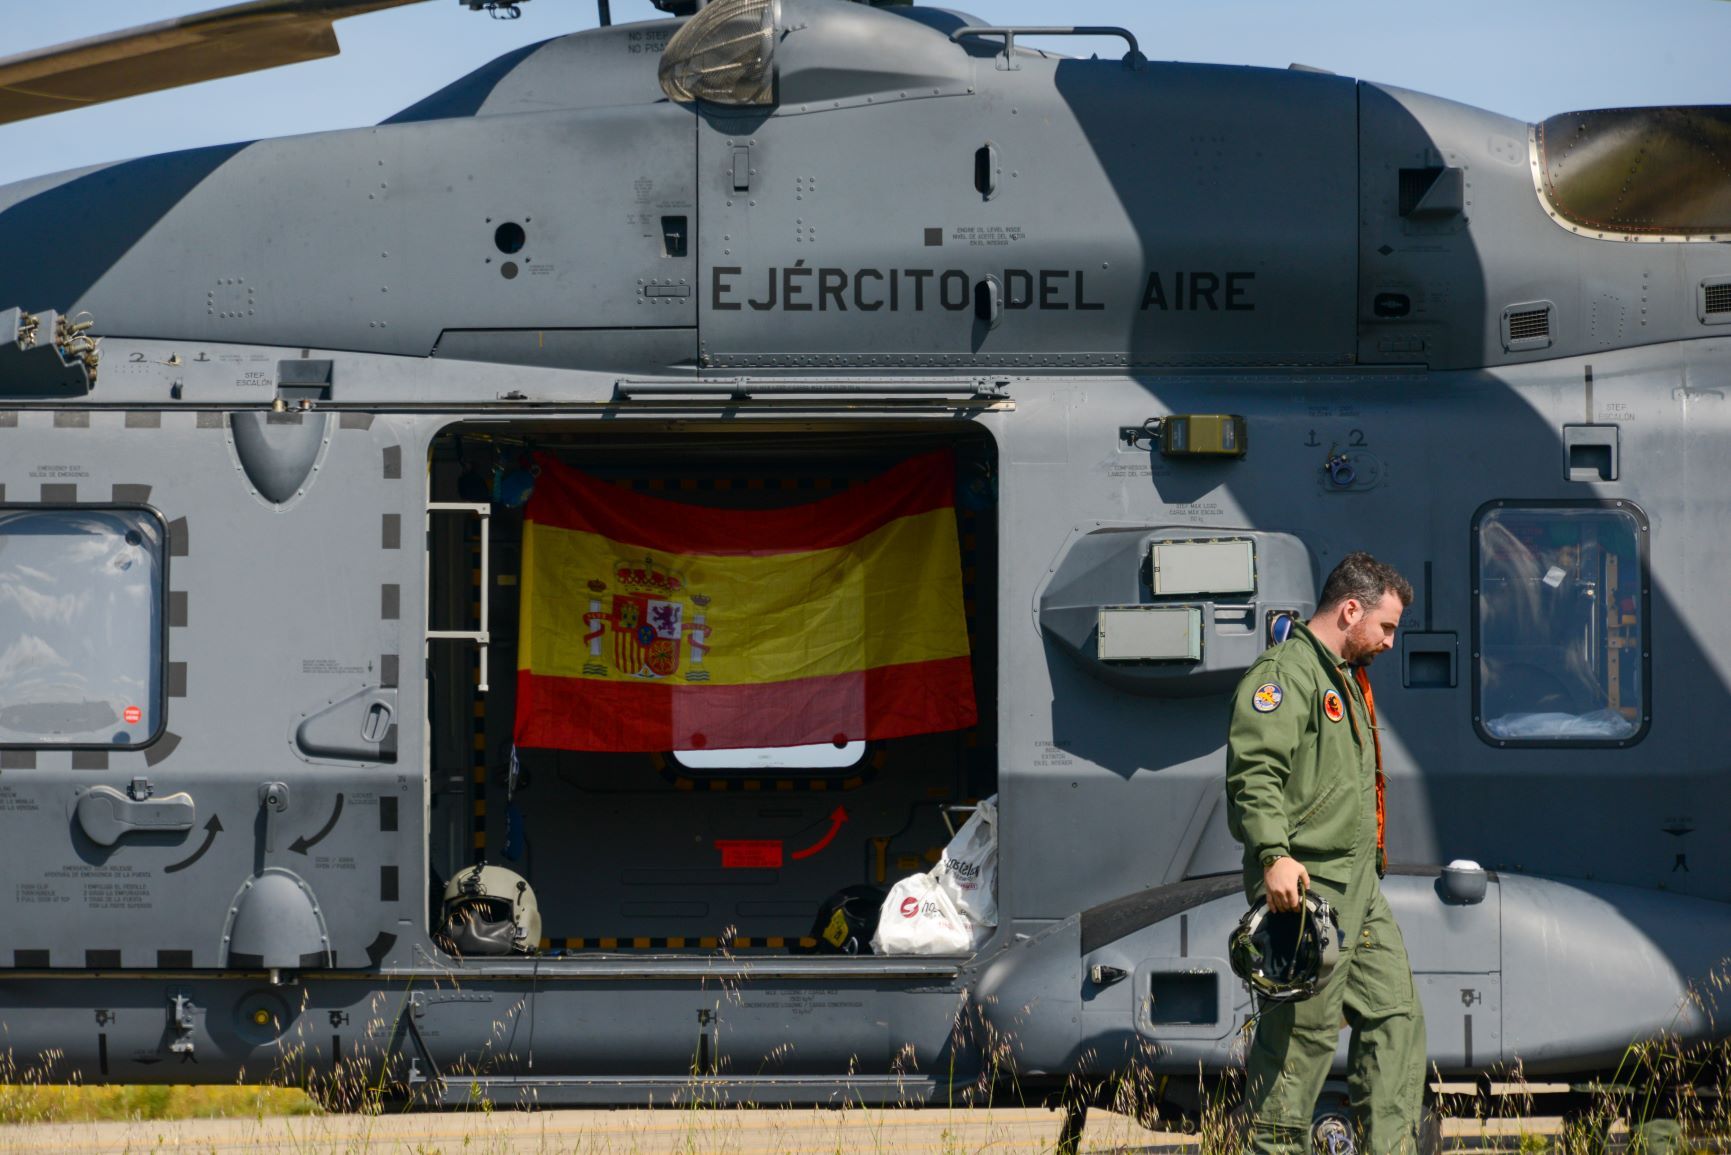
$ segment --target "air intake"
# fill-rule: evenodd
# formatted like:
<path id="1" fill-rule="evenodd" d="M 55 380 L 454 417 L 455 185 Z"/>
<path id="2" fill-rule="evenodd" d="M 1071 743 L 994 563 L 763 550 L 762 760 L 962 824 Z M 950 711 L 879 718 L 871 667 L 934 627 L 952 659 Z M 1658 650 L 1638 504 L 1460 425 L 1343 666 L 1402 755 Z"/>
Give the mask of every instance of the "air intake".
<path id="1" fill-rule="evenodd" d="M 1731 324 L 1731 278 L 1723 277 L 1700 281 L 1698 303 L 1698 317 L 1702 324 Z"/>
<path id="2" fill-rule="evenodd" d="M 1464 170 L 1457 167 L 1432 166 L 1423 168 L 1403 168 L 1399 170 L 1398 211 L 1402 218 L 1444 218 L 1464 212 Z"/>
<path id="3" fill-rule="evenodd" d="M 1531 310 L 1511 314 L 1508 319 L 1510 341 L 1514 342 L 1549 336 L 1549 310 Z"/>
<path id="4" fill-rule="evenodd" d="M 1550 302 L 1531 302 L 1510 306 L 1503 311 L 1501 324 L 1503 345 L 1506 352 L 1520 352 L 1548 348 L 1552 343 L 1552 315 L 1554 307 Z"/>

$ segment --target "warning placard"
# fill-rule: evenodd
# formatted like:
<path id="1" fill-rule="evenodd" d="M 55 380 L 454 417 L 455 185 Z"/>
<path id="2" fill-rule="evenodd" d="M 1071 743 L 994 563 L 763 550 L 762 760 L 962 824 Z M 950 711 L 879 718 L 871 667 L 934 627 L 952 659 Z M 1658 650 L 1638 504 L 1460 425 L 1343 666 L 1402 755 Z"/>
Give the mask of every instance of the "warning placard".
<path id="1" fill-rule="evenodd" d="M 721 864 L 724 869 L 747 869 L 780 868 L 784 862 L 783 843 L 779 840 L 717 840 L 715 845 L 721 856 Z"/>

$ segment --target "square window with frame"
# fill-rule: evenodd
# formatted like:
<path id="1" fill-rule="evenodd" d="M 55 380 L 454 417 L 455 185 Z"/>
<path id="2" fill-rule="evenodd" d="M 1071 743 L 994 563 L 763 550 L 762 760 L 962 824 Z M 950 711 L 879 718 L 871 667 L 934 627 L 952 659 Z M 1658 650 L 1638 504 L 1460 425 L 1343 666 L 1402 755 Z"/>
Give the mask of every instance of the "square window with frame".
<path id="1" fill-rule="evenodd" d="M 165 667 L 166 528 L 151 509 L 106 506 L 0 506 L 0 747 L 137 748 L 152 743 L 164 729 Z"/>
<path id="2" fill-rule="evenodd" d="M 1474 520 L 1474 721 L 1481 738 L 1498 745 L 1628 745 L 1644 735 L 1649 719 L 1647 520 L 1638 507 L 1623 501 L 1493 503 L 1481 508 Z"/>

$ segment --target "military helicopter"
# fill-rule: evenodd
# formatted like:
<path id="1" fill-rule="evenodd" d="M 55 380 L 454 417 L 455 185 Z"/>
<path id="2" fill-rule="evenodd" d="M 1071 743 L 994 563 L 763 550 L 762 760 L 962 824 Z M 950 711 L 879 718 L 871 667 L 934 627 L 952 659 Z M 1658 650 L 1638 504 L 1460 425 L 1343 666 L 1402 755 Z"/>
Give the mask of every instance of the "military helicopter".
<path id="1" fill-rule="evenodd" d="M 512 53 L 373 127 L 148 157 L 0 187 L 0 820 L 10 861 L 0 1006 L 13 1061 L 49 1079 L 358 1082 L 423 1104 L 946 1103 L 967 1097 L 1061 1102 L 1072 1147 L 1088 1106 L 1122 1094 L 1150 1122 L 1192 1120 L 1233 1069 L 1251 1003 L 1223 956 L 1244 901 L 1221 793 L 1227 693 L 1344 552 L 1369 545 L 1418 587 L 1399 647 L 1375 672 L 1390 800 L 1390 896 L 1413 958 L 1436 1076 L 1485 1103 L 1507 1069 L 1571 1088 L 1611 1082 L 1633 1041 L 1717 1039 L 1715 979 L 1731 948 L 1718 722 L 1728 703 L 1717 525 L 1731 324 L 1731 110 L 1699 106 L 1565 113 L 1534 124 L 1335 74 L 1152 62 L 1130 32 L 1088 26 L 1123 50 L 1087 59 L 1027 48 L 1030 32 L 935 9 L 822 0 L 714 0 L 694 13 L 585 31 Z M 996 925 L 949 954 L 846 953 L 827 935 L 841 895 L 881 892 L 940 863 L 956 823 L 996 796 Z M 151 52 L 189 23 L 0 62 L 0 119 L 168 84 Z M 271 2 L 218 11 L 196 29 L 236 45 L 174 70 L 176 82 L 317 52 L 336 16 L 386 5 Z M 1345 1111 L 1332 1089 L 1318 1106 L 1319 1129 Z"/>

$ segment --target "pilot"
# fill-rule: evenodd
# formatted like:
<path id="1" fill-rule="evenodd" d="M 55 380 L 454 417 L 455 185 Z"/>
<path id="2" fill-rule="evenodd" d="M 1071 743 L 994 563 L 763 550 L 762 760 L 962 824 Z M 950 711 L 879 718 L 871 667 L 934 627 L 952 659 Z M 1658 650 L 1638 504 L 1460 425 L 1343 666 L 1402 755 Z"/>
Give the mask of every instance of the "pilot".
<path id="1" fill-rule="evenodd" d="M 1352 1032 L 1348 1055 L 1348 1090 L 1365 1151 L 1372 1155 L 1416 1150 L 1427 1052 L 1424 1022 L 1403 938 L 1378 883 L 1383 871 L 1380 751 L 1366 665 L 1393 644 L 1402 611 L 1412 601 L 1412 587 L 1396 570 L 1361 551 L 1344 557 L 1325 582 L 1314 617 L 1257 659 L 1236 689 L 1229 734 L 1226 782 L 1231 833 L 1244 845 L 1244 887 L 1251 902 L 1265 894 L 1275 911 L 1297 910 L 1307 888 L 1331 902 L 1345 936 L 1339 963 L 1324 986 L 1309 1000 L 1265 1004 L 1246 1061 L 1247 1147 L 1255 1152 L 1308 1155 L 1313 1111 L 1336 1052 L 1343 1017 Z"/>

